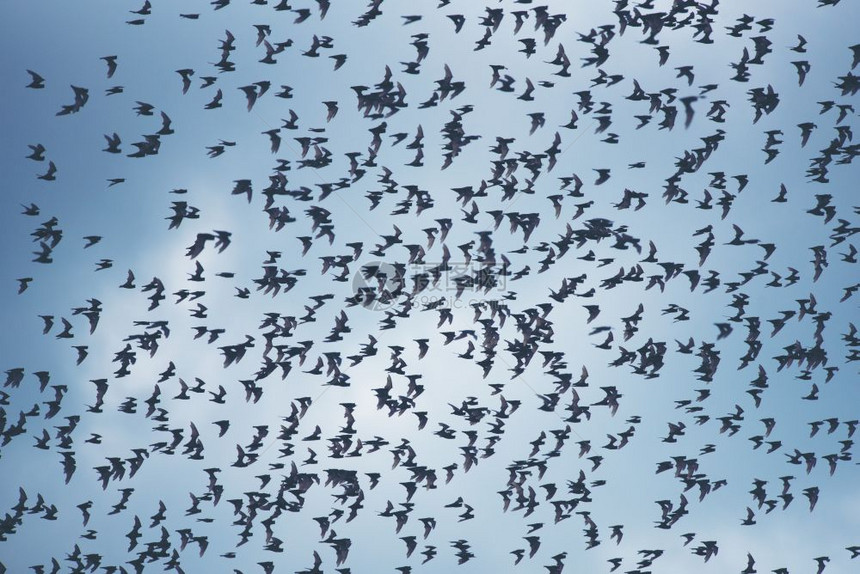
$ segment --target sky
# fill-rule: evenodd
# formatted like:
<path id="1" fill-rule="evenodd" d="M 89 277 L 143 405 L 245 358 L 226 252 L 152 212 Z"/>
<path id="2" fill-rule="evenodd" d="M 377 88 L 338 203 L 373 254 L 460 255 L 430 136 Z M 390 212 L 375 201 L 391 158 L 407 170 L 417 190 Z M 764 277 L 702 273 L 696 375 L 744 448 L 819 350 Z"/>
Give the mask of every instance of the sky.
<path id="1" fill-rule="evenodd" d="M 320 2 L 316 1 L 12 2 L 0 4 L 1 133 L 0 290 L 5 327 L 0 337 L 0 571 L 27 571 L 326 572 L 854 572 L 860 558 L 860 483 L 852 434 L 860 417 L 858 378 L 857 168 L 853 159 L 860 7 L 849 1 L 649 2 Z M 481 275 L 494 279 L 484 286 L 463 283 Z"/>

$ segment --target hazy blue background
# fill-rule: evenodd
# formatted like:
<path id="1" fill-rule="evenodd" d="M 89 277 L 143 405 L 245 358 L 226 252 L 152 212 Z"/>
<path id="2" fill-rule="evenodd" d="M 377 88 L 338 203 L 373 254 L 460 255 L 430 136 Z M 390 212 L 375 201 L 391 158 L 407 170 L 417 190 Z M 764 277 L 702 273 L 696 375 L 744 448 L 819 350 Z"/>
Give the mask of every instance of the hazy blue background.
<path id="1" fill-rule="evenodd" d="M 860 416 L 857 368 L 842 337 L 858 319 L 857 295 L 840 303 L 845 288 L 859 281 L 855 265 L 841 261 L 853 238 L 831 248 L 831 234 L 841 218 L 856 225 L 857 165 L 831 165 L 826 186 L 804 176 L 811 160 L 836 137 L 836 108 L 820 115 L 821 101 L 854 104 L 834 86 L 850 71 L 859 5 L 848 1 L 820 8 L 814 1 L 722 3 L 712 25 L 714 44 L 695 43 L 689 26 L 658 36 L 672 54 L 664 67 L 637 27 L 619 34 L 614 2 L 546 2 L 548 13 L 567 16 L 546 47 L 531 15 L 516 36 L 511 10 L 531 10 L 536 4 L 491 3 L 506 13 L 488 48 L 475 52 L 485 6 L 460 0 L 438 9 L 435 2 L 384 2 L 381 15 L 364 28 L 352 24 L 368 7 L 359 2 L 335 2 L 321 21 L 317 2 L 292 2 L 312 15 L 295 25 L 295 13 L 235 0 L 219 11 L 207 2 L 154 2 L 149 16 L 130 14 L 142 5 L 128 2 L 6 2 L 0 8 L 2 192 L 2 370 L 24 368 L 26 375 L 4 405 L 6 430 L 37 402 L 41 410 L 0 453 L 0 514 L 11 513 L 22 487 L 31 509 L 39 496 L 59 509 L 54 522 L 35 509 L 0 547 L 0 561 L 11 573 L 63 559 L 75 550 L 103 555 L 101 566 L 122 566 L 162 533 L 148 525 L 161 499 L 168 508 L 164 524 L 176 549 L 185 527 L 210 541 L 202 558 L 193 543 L 179 554 L 184 571 L 263 571 L 256 563 L 273 560 L 279 573 L 309 569 L 318 550 L 326 572 L 334 572 L 335 553 L 320 540 L 315 518 L 331 512 L 338 489 L 314 485 L 300 513 L 283 513 L 272 526 L 285 552 L 265 552 L 261 510 L 250 542 L 240 547 L 230 500 L 261 489 L 259 475 L 272 474 L 264 492 L 276 493 L 281 474 L 267 465 L 295 461 L 303 471 L 357 469 L 366 498 L 356 520 L 332 524 L 338 536 L 353 540 L 346 564 L 354 572 L 449 571 L 457 565 L 452 541 L 467 538 L 475 555 L 459 572 L 514 571 L 511 550 L 526 547 L 527 524 L 542 522 L 540 551 L 516 569 L 540 573 L 566 550 L 566 571 L 605 572 L 610 558 L 624 558 L 620 571 L 634 570 L 642 549 L 662 549 L 651 572 L 741 572 L 751 552 L 758 571 L 815 572 L 815 557 L 830 556 L 827 572 L 856 571 L 846 547 L 860 544 L 860 495 L 855 461 L 840 461 L 833 477 L 823 456 L 841 451 L 848 427 L 810 437 L 808 422 Z M 537 409 L 554 386 L 537 355 L 522 376 L 511 380 L 507 342 L 521 337 L 511 316 L 503 328 L 493 371 L 485 380 L 475 362 L 460 358 L 466 339 L 444 346 L 438 330 L 480 329 L 471 307 L 455 309 L 453 324 L 437 329 L 438 313 L 415 310 L 393 330 L 380 330 L 383 311 L 347 308 L 351 330 L 339 343 L 323 343 L 353 286 L 320 274 L 322 256 L 352 254 L 347 242 L 364 242 L 362 260 L 350 264 L 350 278 L 378 258 L 367 253 L 398 225 L 405 244 L 427 243 L 423 230 L 445 216 L 455 221 L 446 243 L 455 262 L 462 259 L 458 246 L 493 228 L 492 209 L 540 213 L 541 223 L 527 244 L 534 249 L 595 217 L 606 217 L 642 241 L 644 253 L 611 249 L 611 240 L 571 250 L 545 273 L 536 273 L 545 252 L 509 253 L 523 245 L 522 232 L 510 234 L 507 218 L 493 235 L 496 254 L 507 253 L 515 272 L 529 264 L 532 274 L 485 294 L 465 293 L 464 300 L 498 299 L 516 291 L 507 305 L 514 314 L 548 301 L 563 279 L 585 273 L 597 296 L 552 304 L 553 342 L 540 349 L 563 352 L 574 381 L 586 365 L 590 386 L 579 391 L 585 406 L 604 398 L 600 387 L 614 385 L 623 394 L 617 414 L 593 405 L 591 420 L 572 425 L 570 438 L 543 478 L 529 478 L 541 503 L 532 516 L 500 507 L 510 463 L 527 458 L 533 439 L 565 427 L 567 393 L 554 414 Z M 503 202 L 498 187 L 479 200 L 478 225 L 466 224 L 452 188 L 490 180 L 495 137 L 515 137 L 509 156 L 549 149 L 557 131 L 563 139 L 557 165 L 534 182 L 534 191 Z M 314 294 L 336 295 L 284 343 L 314 340 L 304 365 L 262 381 L 264 399 L 246 404 L 240 380 L 253 377 L 262 360 L 264 313 L 302 317 Z M 351 86 L 381 83 L 387 64 L 406 91 L 408 107 L 389 118 L 378 158 L 362 179 L 320 201 L 318 185 L 348 177 L 348 152 L 366 153 L 378 121 L 361 117 Z M 171 360 L 177 374 L 159 385 L 171 429 L 199 428 L 205 460 L 152 452 L 136 476 L 100 487 L 94 467 L 172 437 L 144 417 L 146 399 Z M 755 268 L 765 252 L 755 245 L 729 246 L 735 223 L 751 238 L 777 245 L 767 269 L 786 277 L 794 267 L 801 277 L 793 287 L 767 288 L 768 273 L 738 289 L 750 298 L 745 314 L 761 319 L 763 349 L 754 363 L 738 372 L 747 330 L 738 322 L 729 338 L 717 341 L 717 326 L 735 313 L 724 284 Z M 724 285 L 706 294 L 681 276 L 660 289 L 633 282 L 605 292 L 598 283 L 644 259 L 653 240 L 659 259 L 698 269 L 695 231 L 712 224 L 716 245 L 700 271 L 717 270 Z M 805 381 L 798 367 L 778 371 L 774 357 L 796 341 L 812 347 L 815 322 L 795 317 L 773 339 L 769 322 L 811 294 L 830 317 L 823 334 L 829 366 L 840 368 L 829 383 L 820 367 Z M 468 442 L 464 430 L 477 430 L 479 448 L 486 444 L 489 418 L 471 428 L 450 409 L 471 395 L 494 410 L 500 403 L 487 384 L 504 384 L 504 398 L 522 401 L 491 456 L 464 475 L 459 448 Z M 420 373 L 425 390 L 414 410 L 428 411 L 429 423 L 420 433 L 413 413 L 391 418 L 377 409 L 373 389 L 385 385 L 391 345 L 403 345 L 407 373 Z M 697 488 L 687 492 L 690 513 L 670 530 L 655 529 L 661 498 L 677 502 L 683 486 L 668 471 L 655 476 L 656 463 L 675 456 L 697 458 L 708 479 L 728 482 L 699 503 Z M 417 491 L 410 520 L 400 533 L 379 512 L 406 499 L 407 468 L 392 469 L 391 450 L 407 437 L 421 464 L 437 470 L 439 489 Z M 556 523 L 540 484 L 556 483 L 559 500 L 582 469 L 595 482 L 587 509 L 599 528 L 601 545 L 586 551 L 581 515 Z M 629 102 L 634 79 L 650 94 L 673 86 L 679 97 L 698 95 L 705 84 L 720 86 L 694 102 L 695 118 L 686 131 L 680 102 L 674 130 L 659 129 L 660 112 L 641 130 L 634 115 L 648 114 L 649 102 Z M 276 198 L 297 220 L 278 232 L 269 228 L 261 193 L 278 158 L 291 161 L 288 189 L 312 188 L 313 202 Z M 700 170 L 681 179 L 690 203 L 665 203 L 660 195 L 677 159 L 719 128 L 726 138 Z M 390 445 L 357 458 L 328 459 L 325 439 L 340 431 L 344 402 L 356 402 L 356 438 L 384 437 Z M 306 374 L 324 352 L 357 353 L 370 334 L 378 339 L 379 354 L 349 369 L 349 388 L 326 387 L 325 377 Z M 171 333 L 152 358 L 140 349 L 131 376 L 116 378 L 114 358 L 144 321 L 169 321 Z M 637 350 L 650 338 L 667 343 L 666 365 L 655 380 L 607 365 L 624 349 Z M 625 76 L 617 85 L 591 87 L 595 67 L 580 67 L 590 48 L 578 36 L 606 23 L 615 25 L 604 72 Z M 281 251 L 280 268 L 308 270 L 291 292 L 272 297 L 254 289 L 268 250 Z M 442 172 L 442 128 L 458 107 L 475 106 L 462 120 L 466 135 L 480 135 Z M 686 339 L 716 344 L 722 362 L 711 385 L 695 379 L 699 358 L 674 351 Z M 279 459 L 277 435 L 293 399 L 314 398 L 294 440 L 295 456 Z M 233 243 L 220 254 L 209 243 L 201 257 L 206 282 L 188 282 L 196 264 L 184 254 L 198 234 L 230 230 Z M 329 209 L 337 237 L 331 247 L 323 237 L 302 258 L 300 236 L 316 235 L 303 211 L 315 204 Z M 63 235 L 48 266 L 33 262 L 33 231 L 54 216 Z M 81 417 L 73 435 L 77 472 L 64 486 L 56 430 L 73 414 Z M 301 137 L 325 136 L 334 163 L 323 169 L 298 169 Z M 577 130 L 562 129 L 585 89 L 591 89 L 596 110 L 609 101 L 613 123 L 600 135 L 594 115 L 580 111 Z M 710 172 L 727 176 L 726 191 L 737 196 L 728 215 L 694 208 L 707 189 L 718 200 Z M 749 82 L 734 82 L 732 67 L 763 33 L 773 44 L 762 65 L 751 64 Z M 160 111 L 169 114 L 175 134 L 162 136 L 159 154 L 135 159 L 132 144 L 161 128 Z M 456 98 L 422 110 L 447 66 L 467 88 Z M 255 425 L 270 426 L 258 463 L 235 469 L 236 446 L 251 443 Z M 392 216 L 410 184 L 429 192 L 435 206 L 420 214 Z M 208 402 L 209 393 L 178 401 L 179 378 L 227 389 L 226 405 Z M 221 467 L 222 501 L 201 503 L 202 514 L 186 516 L 192 497 L 206 493 L 210 467 Z M 754 124 L 748 91 L 773 85 L 780 105 Z M 270 43 L 293 40 L 273 65 L 262 64 L 255 23 L 271 26 Z M 561 193 L 558 177 L 581 176 L 585 198 L 565 197 L 559 219 L 546 196 Z M 39 392 L 35 371 L 50 371 L 50 384 L 67 386 L 60 414 L 44 420 L 53 389 Z M 224 370 L 218 346 L 242 343 L 248 333 L 256 342 L 242 361 Z M 429 52 L 418 75 L 405 74 L 401 62 L 415 60 L 412 34 L 428 33 Z M 182 200 L 200 209 L 200 218 L 168 231 L 171 202 Z M 636 414 L 642 418 L 629 445 L 619 452 L 600 448 Z M 215 66 L 227 28 L 235 37 L 235 72 L 219 73 Z M 300 118 L 273 156 L 264 131 L 280 127 L 292 108 Z M 777 451 L 753 450 L 749 437 L 764 434 L 764 417 L 776 418 Z M 399 185 L 373 212 L 365 193 L 379 189 L 383 165 Z M 773 30 L 762 33 L 760 23 L 737 39 L 725 33 L 746 12 L 758 20 L 773 18 Z M 99 299 L 104 310 L 95 334 L 72 309 Z M 491 65 L 503 65 L 516 82 L 512 94 L 490 89 Z M 754 479 L 767 480 L 767 497 L 780 505 L 767 515 L 749 495 Z M 746 392 L 760 364 L 770 377 L 759 409 Z M 818 194 L 830 194 L 837 214 L 828 224 L 810 213 Z M 153 312 L 140 288 L 157 275 L 167 298 Z M 249 114 L 241 87 L 263 80 L 272 84 Z M 649 195 L 641 211 L 615 209 L 626 188 Z M 54 115 L 75 98 L 70 84 L 89 89 L 89 100 L 75 115 Z M 745 411 L 738 434 L 720 434 L 718 417 L 734 413 L 737 404 Z M 103 414 L 89 414 L 97 377 L 110 380 Z M 642 302 L 645 312 L 634 339 L 622 342 L 623 322 Z M 810 474 L 785 460 L 795 450 L 815 453 L 819 461 Z M 699 414 L 674 407 L 707 386 L 712 391 Z M 780 154 L 765 166 L 766 130 L 782 130 Z M 814 283 L 811 246 L 826 246 L 829 266 Z M 415 152 L 405 148 L 422 126 L 424 167 L 407 167 Z M 552 75 L 559 42 L 571 60 L 569 79 Z M 689 550 L 710 539 L 721 549 L 706 565 Z M 474 509 L 475 519 L 458 523 L 459 509 L 443 507 L 461 495 Z M 596 349 L 606 333 L 588 336 L 592 326 L 610 326 L 616 340 L 611 351 Z M 227 331 L 212 345 L 192 336 L 199 325 Z M 582 439 L 604 460 L 597 470 L 577 454 Z M 303 56 L 315 36 L 334 39 L 318 58 Z M 135 514 L 144 523 L 138 548 L 125 552 Z M 780 477 L 791 474 L 794 502 L 783 512 Z M 728 101 L 724 124 L 705 117 L 713 100 Z M 677 323 L 661 311 L 673 303 L 690 310 L 690 321 Z M 229 193 L 238 179 L 253 180 L 253 201 Z M 105 133 L 121 136 L 123 154 L 103 153 Z M 685 422 L 686 435 L 666 445 L 667 423 Z M 126 487 L 135 488 L 126 511 L 108 516 Z M 578 259 L 590 249 L 615 261 L 604 267 Z M 529 112 L 544 112 L 547 124 L 529 137 Z M 425 542 L 418 517 L 435 516 L 439 525 Z M 396 245 L 385 254 L 388 263 L 408 261 L 408 250 Z M 29 68 L 45 77 L 45 90 L 27 89 Z M 221 139 L 237 143 L 215 159 L 205 153 Z M 451 442 L 432 435 L 441 422 L 459 431 Z M 818 486 L 821 498 L 812 514 L 802 490 Z M 812 65 L 803 87 L 798 85 L 793 60 Z M 176 303 L 179 289 L 207 291 L 201 299 Z M 418 535 L 418 548 L 408 560 L 400 536 Z M 46 146 L 44 163 L 24 159 L 36 142 Z M 74 339 L 57 339 L 61 316 L 72 322 Z M 82 528 L 78 504 L 93 500 L 90 524 Z M 601 315 L 586 327 L 584 304 L 600 304 Z M 818 124 L 804 149 L 797 123 Z M 419 363 L 415 338 L 431 338 L 430 351 Z M 44 428 L 52 435 L 49 451 L 32 448 Z M 118 69 L 109 80 L 102 56 L 117 55 Z M 139 401 L 136 415 L 116 410 L 129 396 Z M 521 54 L 521 38 L 536 38 L 537 54 Z M 195 69 L 187 95 L 176 69 Z M 426 544 L 437 546 L 438 557 L 419 567 Z M 87 345 L 89 357 L 76 367 L 73 345 Z M 454 480 L 445 487 L 443 465 L 460 464 Z M 338 101 L 339 113 L 327 124 L 324 101 Z M 676 77 L 678 66 L 694 66 L 695 82 Z M 370 491 L 364 472 L 381 472 L 381 485 Z M 627 6 L 645 13 L 669 10 L 671 2 L 655 2 L 655 8 Z M 136 276 L 135 290 L 118 289 L 130 268 Z M 154 105 L 155 116 L 136 115 L 136 101 Z M 44 336 L 39 315 L 53 315 L 57 324 Z M 625 524 L 620 546 L 608 538 L 614 524 Z M 527 77 L 535 84 L 534 101 L 521 101 Z M 222 439 L 212 422 L 227 418 L 233 423 Z M 610 181 L 594 185 L 598 168 L 612 168 Z M 574 222 L 575 204 L 594 200 L 593 206 Z M 41 181 L 50 160 L 57 166 L 56 181 Z M 425 257 L 432 265 L 442 257 L 439 240 Z M 747 507 L 755 509 L 757 525 L 741 526 Z M 394 375 L 395 396 L 406 393 L 406 378 Z M 204 110 L 220 87 L 224 107 Z M 318 424 L 324 433 L 320 442 L 302 441 Z M 808 41 L 804 55 L 792 51 L 799 33 Z M 291 100 L 274 97 L 282 84 L 294 88 Z M 208 308 L 206 320 L 189 316 L 199 302 Z M 515 174 L 523 190 L 530 173 L 521 165 Z M 642 263 L 646 277 L 664 272 L 657 265 Z M 20 214 L 32 201 L 41 209 L 37 217 Z M 335 54 L 348 54 L 345 66 L 333 72 Z M 201 90 L 200 76 L 217 76 L 216 84 Z M 301 468 L 311 447 L 320 463 Z M 26 292 L 16 295 L 21 277 L 33 277 Z M 236 286 L 251 289 L 249 300 L 235 298 Z M 458 35 L 449 14 L 466 16 Z M 741 194 L 731 175 L 750 178 Z M 789 202 L 772 203 L 784 183 Z M 92 432 L 102 434 L 102 445 L 84 443 Z M 802 400 L 816 383 L 820 400 Z M 421 21 L 402 26 L 405 15 L 422 15 Z M 102 258 L 112 259 L 112 268 L 95 271 Z M 716 453 L 699 455 L 705 444 L 716 444 Z M 409 134 L 394 148 L 390 134 Z M 107 96 L 104 91 L 119 84 L 124 93 Z M 104 237 L 84 250 L 87 235 Z M 839 125 L 855 126 L 853 110 Z M 687 548 L 679 535 L 697 533 Z M 698 427 L 693 414 L 712 417 Z M 601 141 L 614 132 L 619 144 Z M 146 570 L 165 569 L 161 559 Z"/>

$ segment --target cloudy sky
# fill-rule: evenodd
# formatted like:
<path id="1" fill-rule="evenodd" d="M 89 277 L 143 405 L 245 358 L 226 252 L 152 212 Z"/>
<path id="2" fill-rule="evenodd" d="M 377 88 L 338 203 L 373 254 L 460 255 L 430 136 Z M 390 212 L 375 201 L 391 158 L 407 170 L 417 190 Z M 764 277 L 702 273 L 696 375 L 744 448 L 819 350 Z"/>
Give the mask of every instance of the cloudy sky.
<path id="1" fill-rule="evenodd" d="M 61 571 L 310 572 L 610 572 L 852 572 L 860 562 L 860 495 L 853 434 L 860 414 L 858 382 L 857 168 L 853 160 L 860 7 L 850 1 L 672 2 L 372 2 L 76 2 L 11 0 L 0 5 L 2 86 L 2 293 L 0 445 L 0 566 L 10 572 Z"/>

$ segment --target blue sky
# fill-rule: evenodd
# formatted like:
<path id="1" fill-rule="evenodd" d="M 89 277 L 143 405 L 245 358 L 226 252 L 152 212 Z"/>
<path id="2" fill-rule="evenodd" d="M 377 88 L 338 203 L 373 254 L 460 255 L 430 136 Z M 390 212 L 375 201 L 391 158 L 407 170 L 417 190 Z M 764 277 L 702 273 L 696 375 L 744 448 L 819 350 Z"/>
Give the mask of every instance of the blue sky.
<path id="1" fill-rule="evenodd" d="M 149 11 L 132 2 L 65 2 L 3 3 L 0 63 L 4 100 L 0 118 L 3 185 L 0 365 L 8 376 L 0 418 L 0 510 L 6 517 L 0 562 L 10 572 L 75 568 L 76 547 L 97 571 L 165 570 L 262 572 L 269 561 L 277 572 L 311 571 L 317 551 L 322 571 L 383 572 L 543 572 L 559 560 L 566 571 L 608 572 L 619 558 L 618 572 L 742 572 L 752 555 L 757 571 L 811 572 L 825 555 L 827 572 L 853 572 L 851 547 L 860 545 L 860 496 L 851 427 L 860 414 L 851 327 L 858 324 L 856 285 L 857 168 L 851 161 L 856 3 L 770 2 L 686 6 L 668 22 L 671 2 L 451 2 L 383 3 L 367 26 L 354 25 L 372 6 L 334 1 L 323 17 L 319 2 L 265 3 L 152 2 Z M 408 280 L 443 261 L 443 243 L 453 266 L 437 287 L 381 305 L 349 305 L 367 268 L 403 266 Z M 450 287 L 459 273 L 476 273 L 489 255 L 480 238 L 490 238 L 497 274 L 507 257 L 509 274 L 488 290 L 466 289 L 458 300 Z M 383 90 L 387 67 L 396 114 L 367 118 L 356 93 Z M 702 164 L 677 179 L 687 202 L 663 198 L 681 159 L 717 139 Z M 293 195 L 273 194 L 271 207 L 288 210 L 291 221 L 271 227 L 264 193 L 279 169 Z M 827 364 L 778 366 L 787 349 L 815 348 L 817 326 Z M 304 360 L 287 355 L 283 369 L 263 378 L 267 334 L 283 351 L 307 347 Z M 318 480 L 300 498 L 278 492 L 292 465 Z M 672 470 L 655 474 L 659 462 L 692 459 L 699 463 L 687 485 Z M 275 295 L 257 288 L 267 266 L 296 285 Z M 157 153 L 131 158 L 137 143 L 161 130 L 164 112 L 173 132 L 159 135 Z M 684 495 L 688 512 L 668 528 L 659 528 L 662 500 L 677 508 Z M 316 518 L 352 544 L 341 565 Z M 195 258 L 187 252 L 201 234 L 229 233 L 230 244 L 220 251 L 212 238 Z M 37 263 L 39 230 L 60 233 L 47 263 Z M 655 348 L 663 361 L 657 377 L 647 378 L 634 365 Z M 102 488 L 96 469 L 114 458 L 126 471 Z M 332 469 L 357 473 L 357 490 L 325 483 Z M 611 233 L 601 241 L 564 242 L 605 221 Z M 776 92 L 779 104 L 756 120 L 754 94 Z M 586 385 L 559 390 L 548 357 L 575 383 L 587 369 Z M 282 436 L 294 406 L 311 400 L 293 436 Z M 395 410 L 377 409 L 377 393 L 390 375 Z M 709 348 L 720 357 L 711 381 L 696 372 Z M 143 288 L 158 277 L 166 298 L 153 310 Z M 332 242 L 313 225 L 310 209 L 327 210 Z M 422 470 L 436 472 L 436 488 L 405 488 Z M 223 348 L 252 342 L 242 359 L 225 367 Z M 347 385 L 331 385 L 327 362 L 339 356 Z M 807 170 L 828 152 L 827 182 L 813 181 Z M 329 447 L 339 435 L 361 456 L 333 457 Z M 463 453 L 471 441 L 486 455 L 465 473 Z M 216 68 L 229 30 L 234 72 Z M 168 229 L 175 201 L 198 214 Z M 768 380 L 758 407 L 749 393 L 762 368 Z M 528 237 L 510 224 L 529 215 L 541 221 Z M 568 407 L 577 395 L 592 416 L 573 421 Z M 498 335 L 488 374 L 480 366 L 490 334 Z M 533 346 L 533 358 L 516 374 L 518 344 Z M 388 503 L 409 517 L 399 533 L 385 510 Z M 559 24 L 549 40 L 535 22 L 542 13 Z M 135 360 L 123 377 L 116 359 L 129 344 Z M 613 275 L 629 275 L 639 266 L 642 279 L 607 288 Z M 475 425 L 458 413 L 463 404 L 487 412 Z M 457 154 L 443 170 L 451 133 L 463 137 Z M 487 186 L 473 201 L 458 202 L 458 188 Z M 538 503 L 530 515 L 517 505 L 517 487 Z M 599 404 L 610 386 L 619 394 L 617 413 Z M 549 296 L 582 275 L 575 293 L 559 301 Z M 91 411 L 100 378 L 108 383 L 101 412 Z M 720 551 L 706 562 L 692 551 L 713 541 Z M 75 113 L 56 115 L 75 100 L 75 87 L 88 90 Z M 442 97 L 447 68 L 463 92 Z M 598 68 L 588 62 L 602 41 L 610 56 Z M 161 413 L 147 416 L 145 402 L 158 389 Z M 457 566 L 458 540 L 466 540 L 473 558 Z M 236 467 L 237 447 L 258 457 L 251 465 Z M 157 351 L 138 347 L 141 337 L 159 332 Z M 376 353 L 351 366 L 351 359 L 375 339 Z M 259 35 L 270 45 L 285 44 L 269 65 Z M 713 247 L 703 264 L 696 249 L 711 232 Z M 343 311 L 350 330 L 327 342 Z M 136 516 L 141 523 L 139 545 L 126 550 Z M 795 452 L 818 461 L 813 469 L 790 463 Z M 95 331 L 77 308 L 100 309 Z M 253 381 L 263 396 L 247 402 L 243 381 Z M 354 434 L 345 431 L 344 404 L 353 404 Z M 552 62 L 562 48 L 570 62 L 567 76 Z M 652 45 L 642 22 L 664 23 Z M 408 71 L 423 41 L 429 49 L 413 75 Z M 641 317 L 625 340 L 625 321 L 642 305 Z M 76 470 L 65 485 L 63 457 L 75 459 Z M 251 198 L 232 192 L 240 180 L 251 181 Z M 692 27 L 709 18 L 711 44 Z M 756 481 L 764 481 L 764 507 L 751 496 Z M 379 256 L 370 252 L 396 234 L 399 241 Z M 123 489 L 132 489 L 125 508 L 111 515 Z M 44 78 L 44 89 L 29 88 L 29 69 Z M 746 52 L 749 78 L 732 80 Z M 568 490 L 583 472 L 589 493 Z M 116 132 L 121 154 L 102 151 Z M 25 158 L 38 143 L 45 148 L 42 161 Z M 475 516 L 461 522 L 465 506 L 449 507 L 461 497 Z M 816 124 L 804 146 L 798 124 Z M 529 535 L 540 536 L 540 548 L 529 558 Z M 590 519 L 600 544 L 586 547 Z M 193 69 L 186 94 L 178 70 Z M 167 509 L 162 523 L 151 525 L 161 501 Z M 744 368 L 748 343 L 762 347 Z M 437 523 L 425 540 L 420 517 Z M 130 477 L 135 448 L 145 462 Z M 86 527 L 77 505 L 92 502 Z M 721 283 L 708 292 L 704 281 L 715 272 Z M 259 94 L 251 110 L 241 87 Z M 622 450 L 607 446 L 633 430 Z M 793 501 L 783 510 L 783 476 Z M 803 490 L 818 489 L 813 512 Z M 421 552 L 432 546 L 438 554 L 424 565 Z M 779 153 L 765 164 L 769 137 Z M 70 443 L 57 435 L 74 420 Z M 424 392 L 409 392 L 409 377 L 416 377 Z M 620 543 L 610 538 L 614 525 L 624 525 Z M 794 312 L 774 336 L 772 322 Z M 61 396 L 59 412 L 47 418 L 54 397 Z M 409 260 L 420 244 L 425 265 Z M 670 423 L 685 430 L 669 443 Z M 534 113 L 543 114 L 544 125 L 531 130 Z M 444 241 L 439 220 L 453 221 Z M 331 295 L 304 320 L 320 295 Z M 410 557 L 403 536 L 418 542 Z M 692 337 L 692 355 L 677 350 Z M 739 428 L 721 433 L 721 418 Z M 172 454 L 159 443 L 181 441 Z M 556 450 L 554 432 L 569 435 Z M 761 418 L 776 421 L 769 437 Z M 688 128 L 683 100 L 694 110 Z M 221 107 L 206 109 L 221 90 Z M 54 180 L 40 179 L 54 162 Z M 601 309 L 590 323 L 587 304 Z M 661 67 L 657 45 L 670 54 Z M 611 364 L 631 350 L 636 359 Z M 273 153 L 270 130 L 282 139 Z M 348 523 L 349 504 L 362 506 Z M 222 437 L 215 422 L 231 421 Z M 105 56 L 118 64 L 110 78 Z M 449 484 L 444 467 L 457 463 Z M 646 99 L 630 99 L 639 84 Z M 132 271 L 134 288 L 120 288 Z M 429 341 L 423 358 L 416 339 Z M 532 441 L 547 436 L 532 456 Z M 118 410 L 131 399 L 136 412 Z M 799 86 L 797 68 L 809 70 Z"/>

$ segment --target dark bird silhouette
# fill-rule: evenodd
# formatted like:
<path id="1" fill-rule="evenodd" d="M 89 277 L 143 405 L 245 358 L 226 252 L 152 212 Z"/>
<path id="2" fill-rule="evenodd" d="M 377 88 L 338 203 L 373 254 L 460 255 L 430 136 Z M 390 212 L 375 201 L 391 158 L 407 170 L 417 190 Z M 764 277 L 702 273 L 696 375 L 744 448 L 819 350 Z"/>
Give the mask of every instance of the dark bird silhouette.
<path id="1" fill-rule="evenodd" d="M 45 80 L 42 76 L 37 73 L 33 71 L 28 69 L 27 72 L 30 76 L 31 82 L 25 86 L 31 89 L 44 89 L 45 85 Z"/>

